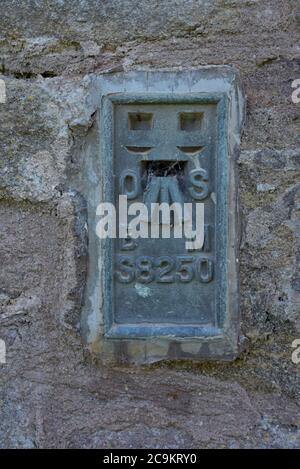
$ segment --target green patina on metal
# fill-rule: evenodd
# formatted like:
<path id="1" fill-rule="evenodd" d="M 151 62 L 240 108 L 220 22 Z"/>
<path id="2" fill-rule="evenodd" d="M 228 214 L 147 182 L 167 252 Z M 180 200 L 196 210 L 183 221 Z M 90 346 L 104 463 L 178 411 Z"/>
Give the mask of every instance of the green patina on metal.
<path id="1" fill-rule="evenodd" d="M 199 249 L 186 251 L 184 239 L 138 239 L 134 240 L 106 239 L 100 241 L 99 260 L 100 270 L 98 287 L 101 291 L 101 329 L 93 349 L 99 350 L 102 359 L 120 362 L 146 362 L 164 359 L 234 359 L 238 354 L 239 319 L 238 314 L 238 286 L 237 251 L 238 247 L 237 214 L 237 197 L 235 181 L 235 155 L 238 149 L 236 142 L 241 123 L 241 117 L 233 112 L 232 73 L 222 79 L 226 86 L 215 86 L 217 92 L 146 92 L 126 92 L 126 80 L 132 80 L 132 76 L 112 76 L 112 93 L 108 77 L 104 77 L 108 90 L 102 94 L 100 114 L 100 136 L 101 200 L 118 206 L 118 195 L 128 195 L 128 203 L 161 203 L 166 196 L 169 203 L 205 203 L 205 244 Z M 141 89 L 145 73 L 135 72 L 134 78 Z M 149 71 L 147 81 L 152 76 Z"/>

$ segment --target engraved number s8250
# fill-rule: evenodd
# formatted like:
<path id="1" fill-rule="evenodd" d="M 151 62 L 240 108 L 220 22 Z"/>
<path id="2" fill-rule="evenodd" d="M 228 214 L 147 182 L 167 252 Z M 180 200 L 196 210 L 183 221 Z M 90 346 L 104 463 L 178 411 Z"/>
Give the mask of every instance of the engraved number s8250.
<path id="1" fill-rule="evenodd" d="M 150 283 L 154 281 L 158 283 L 174 283 L 172 282 L 187 283 L 195 279 L 202 283 L 209 283 L 213 278 L 214 268 L 212 259 L 204 257 L 195 258 L 187 255 L 178 256 L 174 258 L 170 256 L 162 256 L 155 258 L 148 256 L 139 256 L 136 258 L 121 255 L 116 257 L 116 266 L 115 275 L 117 280 L 122 283 L 130 283 L 134 281 L 142 283 Z"/>

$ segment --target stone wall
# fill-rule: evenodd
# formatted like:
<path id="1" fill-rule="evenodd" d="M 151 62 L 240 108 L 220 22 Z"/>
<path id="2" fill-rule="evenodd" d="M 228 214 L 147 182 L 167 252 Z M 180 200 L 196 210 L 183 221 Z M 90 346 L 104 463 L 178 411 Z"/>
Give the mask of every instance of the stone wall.
<path id="1" fill-rule="evenodd" d="M 299 13 L 296 0 L 162 0 L 69 0 L 23 0 L 2 0 L 0 19 L 0 78 L 6 82 L 7 103 L 0 105 L 0 222 L 1 226 L 0 315 L 0 338 L 6 342 L 7 364 L 0 365 L 0 447 L 76 447 L 92 448 L 139 447 L 175 448 L 182 447 L 300 447 L 299 366 L 291 362 L 292 341 L 300 337 L 299 209 L 300 195 L 299 105 L 291 103 L 292 81 L 299 77 L 299 51 L 296 40 L 299 29 Z M 238 164 L 242 228 L 240 252 L 240 280 L 243 352 L 233 363 L 204 363 L 166 362 L 139 367 L 101 365 L 82 340 L 80 323 L 88 268 L 86 220 L 87 203 L 85 174 L 97 164 L 97 119 L 98 101 L 93 83 L 98 74 L 116 71 L 142 69 L 178 69 L 220 64 L 231 65 L 238 69 L 247 99 L 246 119 Z"/>

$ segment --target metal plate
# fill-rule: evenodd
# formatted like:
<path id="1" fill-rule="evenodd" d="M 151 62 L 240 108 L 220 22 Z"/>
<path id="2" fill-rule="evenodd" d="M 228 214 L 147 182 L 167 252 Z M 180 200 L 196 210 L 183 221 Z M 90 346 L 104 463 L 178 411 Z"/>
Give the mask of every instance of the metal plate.
<path id="1" fill-rule="evenodd" d="M 239 349 L 238 288 L 238 249 L 236 163 L 244 105 L 236 71 L 228 67 L 206 67 L 202 69 L 183 72 L 171 71 L 140 71 L 102 75 L 98 80 L 101 99 L 100 122 L 100 180 L 96 191 L 91 187 L 89 232 L 90 230 L 90 269 L 83 323 L 90 346 L 104 362 L 131 363 L 147 363 L 163 359 L 230 360 L 236 358 Z M 117 207 L 120 194 L 128 195 L 129 206 L 143 202 L 148 206 L 152 203 L 205 203 L 205 241 L 202 249 L 186 250 L 186 239 L 115 239 L 95 240 L 97 220 L 93 211 L 96 202 L 111 202 Z"/>
<path id="2" fill-rule="evenodd" d="M 224 313 L 220 296 L 225 287 L 224 269 L 226 221 L 224 215 L 224 187 L 226 191 L 226 161 L 218 144 L 225 117 L 225 106 L 221 96 L 216 97 L 207 102 L 201 97 L 161 97 L 119 96 L 112 99 L 112 150 L 113 198 L 117 208 L 119 194 L 127 195 L 129 204 L 138 202 L 149 203 L 196 203 L 201 202 L 205 204 L 205 241 L 202 249 L 186 251 L 185 238 L 156 239 L 116 240 L 113 247 L 112 293 L 106 333 L 111 337 L 138 337 L 175 335 L 179 337 L 217 335 L 220 331 L 220 322 Z"/>

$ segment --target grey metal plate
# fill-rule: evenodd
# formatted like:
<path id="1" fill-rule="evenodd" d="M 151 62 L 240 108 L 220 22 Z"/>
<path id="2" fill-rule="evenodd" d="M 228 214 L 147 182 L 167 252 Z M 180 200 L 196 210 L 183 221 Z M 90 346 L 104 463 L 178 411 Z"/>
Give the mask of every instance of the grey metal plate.
<path id="1" fill-rule="evenodd" d="M 157 98 L 134 96 L 113 97 L 111 125 L 112 145 L 112 178 L 113 199 L 117 208 L 119 194 L 128 195 L 128 202 L 160 203 L 164 201 L 171 203 L 205 203 L 205 244 L 200 250 L 186 251 L 185 239 L 156 239 L 116 240 L 113 244 L 112 290 L 110 311 L 107 317 L 107 334 L 112 337 L 140 337 L 174 335 L 180 337 L 218 334 L 223 313 L 219 294 L 225 287 L 223 271 L 226 237 L 226 226 L 222 226 L 222 212 L 216 207 L 224 207 L 223 193 L 226 179 L 221 176 L 226 174 L 226 159 L 223 159 L 219 139 L 220 125 L 224 125 L 225 113 L 223 96 L 216 96 L 208 102 L 202 97 L 166 97 Z"/>
<path id="2" fill-rule="evenodd" d="M 103 75 L 95 80 L 95 86 L 99 86 L 101 105 L 99 117 L 100 158 L 99 162 L 100 178 L 96 193 L 91 186 L 89 225 L 90 241 L 90 271 L 87 284 L 87 295 L 82 322 L 84 334 L 91 349 L 97 353 L 103 362 L 122 363 L 147 363 L 163 359 L 232 360 L 238 355 L 239 345 L 238 274 L 238 244 L 236 160 L 243 117 L 244 103 L 236 69 L 220 66 L 188 71 L 134 71 Z M 112 202 L 118 207 L 118 196 L 125 193 L 129 196 L 129 203 L 174 201 L 205 204 L 205 244 L 201 250 L 186 251 L 185 239 L 139 239 L 127 242 L 119 239 L 94 239 L 98 220 L 93 208 L 101 202 Z"/>

